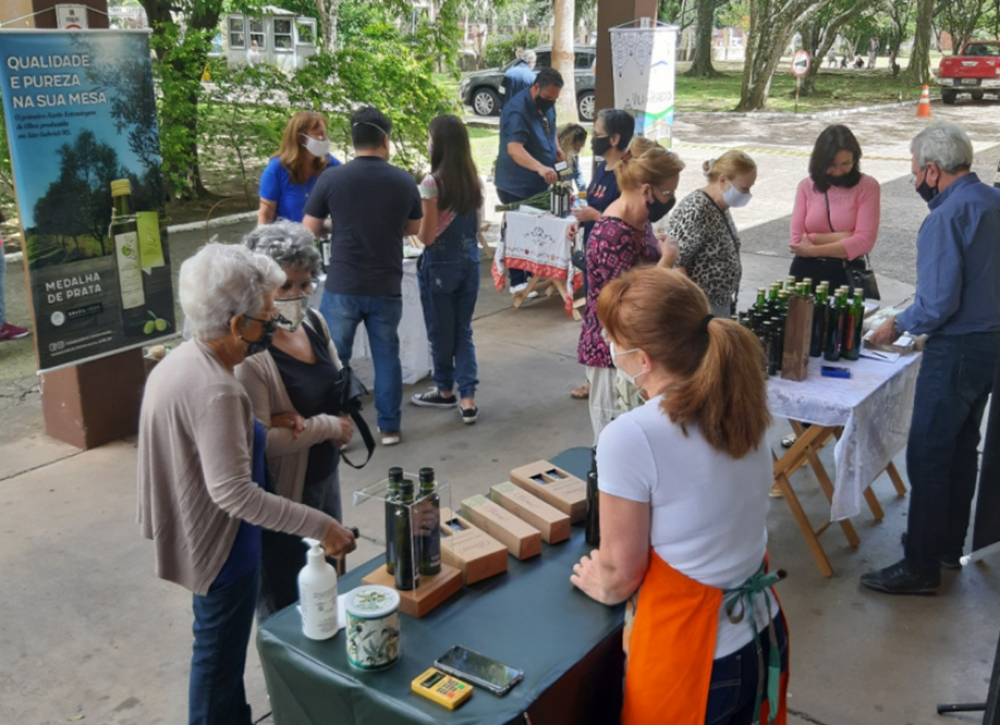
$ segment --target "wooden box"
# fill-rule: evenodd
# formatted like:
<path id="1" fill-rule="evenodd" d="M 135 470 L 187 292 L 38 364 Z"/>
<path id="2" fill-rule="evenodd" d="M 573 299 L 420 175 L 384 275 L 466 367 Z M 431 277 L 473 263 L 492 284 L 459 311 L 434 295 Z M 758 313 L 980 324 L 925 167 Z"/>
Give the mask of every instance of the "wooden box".
<path id="1" fill-rule="evenodd" d="M 541 554 L 541 534 L 537 529 L 480 494 L 462 501 L 462 513 L 464 517 L 486 533 L 505 545 L 510 553 L 520 560 L 522 560 Z"/>
<path id="2" fill-rule="evenodd" d="M 569 516 L 561 512 L 527 491 L 509 482 L 503 482 L 492 487 L 490 494 L 492 500 L 539 530 L 544 541 L 550 545 L 569 539 L 571 526 Z"/>
<path id="3" fill-rule="evenodd" d="M 794 381 L 803 381 L 807 377 L 815 304 L 812 298 L 794 295 L 788 298 L 788 303 L 783 352 L 781 378 Z"/>
<path id="4" fill-rule="evenodd" d="M 464 583 L 468 585 L 505 572 L 508 567 L 508 550 L 503 544 L 476 527 L 464 518 L 455 514 L 449 508 L 441 508 L 441 554 L 443 562 L 462 571 Z"/>
<path id="5" fill-rule="evenodd" d="M 572 523 L 582 522 L 587 515 L 586 482 L 576 477 L 546 461 L 542 460 L 514 469 L 510 474 L 510 479 L 513 483 L 544 501 L 570 517 Z"/>
<path id="6" fill-rule="evenodd" d="M 416 589 L 407 591 L 396 590 L 400 597 L 400 612 L 416 618 L 424 616 L 459 591 L 462 585 L 462 573 L 459 569 L 442 563 L 441 571 L 434 576 L 421 575 L 419 585 Z M 381 566 L 361 579 L 364 584 L 385 586 L 395 589 L 395 577 L 387 572 L 386 565 Z"/>

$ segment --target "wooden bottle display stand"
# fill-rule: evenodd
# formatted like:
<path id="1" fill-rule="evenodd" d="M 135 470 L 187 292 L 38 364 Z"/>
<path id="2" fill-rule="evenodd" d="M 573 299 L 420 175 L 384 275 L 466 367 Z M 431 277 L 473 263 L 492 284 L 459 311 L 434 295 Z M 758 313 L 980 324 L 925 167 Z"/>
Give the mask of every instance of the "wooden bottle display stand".
<path id="1" fill-rule="evenodd" d="M 440 572 L 432 576 L 421 575 L 418 588 L 409 591 L 396 590 L 400 597 L 400 612 L 416 618 L 421 618 L 459 591 L 462 585 L 462 572 L 458 569 L 443 563 Z M 395 577 L 387 572 L 386 565 L 383 565 L 361 579 L 364 584 L 385 586 L 395 589 Z"/>

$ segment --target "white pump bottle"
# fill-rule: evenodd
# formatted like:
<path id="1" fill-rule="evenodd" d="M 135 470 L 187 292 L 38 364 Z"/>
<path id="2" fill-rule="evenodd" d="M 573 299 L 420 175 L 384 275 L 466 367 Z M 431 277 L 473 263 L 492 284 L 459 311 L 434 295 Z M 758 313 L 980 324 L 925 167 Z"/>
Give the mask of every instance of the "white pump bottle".
<path id="1" fill-rule="evenodd" d="M 303 542 L 310 547 L 307 556 L 307 562 L 298 575 L 298 583 L 303 632 L 306 637 L 316 640 L 323 640 L 333 637 L 339 630 L 338 599 L 338 581 L 336 571 L 325 559 L 325 552 L 316 539 L 303 538 Z"/>

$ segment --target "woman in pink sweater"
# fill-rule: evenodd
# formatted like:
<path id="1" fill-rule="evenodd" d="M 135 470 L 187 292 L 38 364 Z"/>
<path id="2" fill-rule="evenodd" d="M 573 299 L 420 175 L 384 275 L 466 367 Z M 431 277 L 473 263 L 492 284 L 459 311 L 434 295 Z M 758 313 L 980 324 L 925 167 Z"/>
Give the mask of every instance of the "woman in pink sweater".
<path id="1" fill-rule="evenodd" d="M 789 272 L 799 280 L 810 277 L 814 285 L 826 279 L 832 290 L 849 282 L 844 268 L 848 265 L 862 269 L 866 268 L 865 257 L 875 245 L 880 219 L 880 189 L 878 181 L 860 172 L 861 149 L 853 133 L 844 125 L 831 125 L 817 137 L 809 162 L 809 176 L 799 184 L 792 215 L 790 249 L 795 256 Z"/>

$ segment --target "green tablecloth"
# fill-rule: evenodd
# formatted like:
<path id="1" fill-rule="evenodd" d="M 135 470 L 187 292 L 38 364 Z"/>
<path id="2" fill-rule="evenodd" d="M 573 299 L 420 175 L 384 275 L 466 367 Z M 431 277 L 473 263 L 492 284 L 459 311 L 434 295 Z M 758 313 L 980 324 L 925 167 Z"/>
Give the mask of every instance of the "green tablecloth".
<path id="1" fill-rule="evenodd" d="M 544 547 L 541 556 L 522 563 L 511 557 L 507 573 L 466 588 L 422 619 L 401 616 L 401 659 L 389 670 L 375 673 L 358 671 L 347 664 L 344 632 L 321 643 L 304 638 L 297 609 L 291 606 L 270 618 L 258 631 L 257 642 L 276 725 L 390 725 L 394 723 L 441 723 L 495 725 L 525 722 L 523 713 L 528 712 L 534 724 L 616 723 L 621 704 L 622 653 L 621 646 L 622 607 L 609 608 L 592 601 L 568 582 L 573 563 L 587 550 L 582 527 L 574 527 L 571 541 Z M 453 712 L 411 692 L 410 682 L 432 664 L 435 658 L 458 643 L 525 671 L 524 680 L 502 699 L 478 688 L 469 702 Z M 589 464 L 589 449 L 581 448 L 563 452 L 552 461 L 574 474 L 584 477 Z M 363 576 L 383 563 L 381 556 L 347 574 L 340 582 L 341 593 L 356 587 Z"/>

